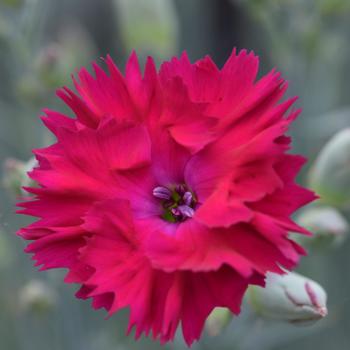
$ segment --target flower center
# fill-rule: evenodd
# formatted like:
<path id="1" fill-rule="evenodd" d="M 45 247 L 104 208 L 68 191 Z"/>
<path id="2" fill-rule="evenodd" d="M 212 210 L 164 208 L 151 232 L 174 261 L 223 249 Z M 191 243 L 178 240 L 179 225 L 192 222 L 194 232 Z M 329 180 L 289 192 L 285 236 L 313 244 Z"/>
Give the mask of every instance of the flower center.
<path id="1" fill-rule="evenodd" d="M 194 208 L 196 203 L 196 199 L 194 195 L 188 188 L 186 185 L 182 184 L 183 185 L 178 185 L 173 188 L 169 188 L 161 186 L 155 187 L 153 190 L 153 196 L 161 200 L 163 211 L 162 218 L 167 221 L 175 223 L 176 222 L 180 222 L 192 217 L 194 214 Z"/>

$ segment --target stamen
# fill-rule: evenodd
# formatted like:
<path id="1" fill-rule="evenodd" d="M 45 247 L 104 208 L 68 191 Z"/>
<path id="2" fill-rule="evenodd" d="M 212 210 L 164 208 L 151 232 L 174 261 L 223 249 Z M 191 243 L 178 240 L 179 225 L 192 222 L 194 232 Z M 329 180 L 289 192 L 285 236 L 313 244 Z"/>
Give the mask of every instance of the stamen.
<path id="1" fill-rule="evenodd" d="M 188 206 L 190 206 L 192 202 L 193 197 L 191 192 L 188 191 L 184 193 L 183 198 L 184 203 Z"/>
<path id="2" fill-rule="evenodd" d="M 153 196 L 157 198 L 168 200 L 171 198 L 171 191 L 165 187 L 160 186 L 153 189 Z"/>
<path id="3" fill-rule="evenodd" d="M 187 190 L 186 186 L 182 184 L 181 185 L 177 185 L 175 189 L 177 193 L 181 196 L 185 195 L 184 194 Z"/>
<path id="4" fill-rule="evenodd" d="M 177 208 L 183 216 L 191 218 L 194 214 L 194 210 L 190 207 L 187 205 L 181 205 Z"/>
<path id="5" fill-rule="evenodd" d="M 176 216 L 180 216 L 181 214 L 181 213 L 179 209 L 180 208 L 172 208 L 171 211 L 172 214 Z"/>
<path id="6" fill-rule="evenodd" d="M 169 188 L 161 186 L 155 187 L 153 190 L 153 196 L 162 200 L 161 205 L 164 211 L 161 216 L 164 220 L 175 223 L 183 221 L 194 216 L 194 208 L 196 205 L 196 200 L 192 192 L 188 188 L 185 184 L 181 184 L 174 187 Z"/>

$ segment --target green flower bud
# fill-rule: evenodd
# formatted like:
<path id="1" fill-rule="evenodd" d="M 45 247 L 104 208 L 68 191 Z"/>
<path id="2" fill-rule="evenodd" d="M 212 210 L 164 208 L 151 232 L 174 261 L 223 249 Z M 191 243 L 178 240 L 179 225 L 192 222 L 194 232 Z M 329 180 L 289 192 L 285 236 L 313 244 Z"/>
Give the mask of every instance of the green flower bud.
<path id="1" fill-rule="evenodd" d="M 10 159 L 6 159 L 3 168 L 3 173 L 4 173 L 2 181 L 3 182 L 3 186 L 7 189 L 12 193 L 16 195 L 20 195 L 21 191 L 21 183 L 23 179 L 24 166 L 24 162 L 20 161 L 16 159 L 8 158 Z"/>
<path id="2" fill-rule="evenodd" d="M 222 307 L 216 307 L 211 313 L 207 319 L 206 322 L 205 327 L 207 331 L 210 336 L 216 336 L 220 334 L 228 325 L 231 321 L 233 316 L 231 312 L 226 308 Z"/>
<path id="3" fill-rule="evenodd" d="M 4 187 L 10 191 L 14 195 L 19 196 L 24 194 L 24 191 L 22 189 L 23 186 L 29 186 L 33 185 L 33 181 L 28 177 L 27 173 L 33 169 L 36 163 L 35 158 L 31 158 L 29 161 L 25 162 L 11 158 L 6 159 L 3 167 L 4 169 L 2 182 Z"/>
<path id="4" fill-rule="evenodd" d="M 321 197 L 322 201 L 333 206 L 344 207 L 350 206 L 350 127 L 339 132 L 329 140 L 319 154 L 311 170 L 309 179 L 310 181 L 310 185 Z"/>
<path id="5" fill-rule="evenodd" d="M 39 314 L 45 313 L 51 310 L 55 306 L 57 301 L 57 297 L 54 290 L 46 283 L 42 281 L 38 280 L 32 280 L 20 290 L 19 295 L 19 305 L 20 309 L 24 312 L 31 312 Z"/>
<path id="6" fill-rule="evenodd" d="M 61 65 L 65 58 L 63 54 L 65 54 L 64 50 L 59 44 L 55 43 L 51 43 L 42 49 L 39 53 L 34 62 L 35 70 L 40 81 L 45 86 L 49 88 L 53 88 L 63 84 L 66 82 L 62 77 Z"/>
<path id="7" fill-rule="evenodd" d="M 116 12 L 120 26 L 120 34 L 127 51 L 137 48 L 138 52 L 149 54 L 151 53 L 159 58 L 169 56 L 169 53 L 176 51 L 176 47 L 178 32 L 178 23 L 176 15 L 176 11 L 174 11 L 172 2 L 159 0 L 114 0 Z"/>
<path id="8" fill-rule="evenodd" d="M 40 49 L 29 64 L 26 71 L 16 83 L 16 93 L 27 102 L 35 105 L 40 104 L 50 96 L 57 87 L 65 85 L 68 83 L 66 72 L 73 71 L 76 67 L 83 66 L 88 63 L 87 57 L 92 57 L 96 55 L 96 49 L 92 40 L 87 31 L 78 25 L 70 25 L 60 29 L 57 40 L 48 43 Z M 76 50 L 76 43 L 79 43 L 79 50 Z"/>
<path id="9" fill-rule="evenodd" d="M 317 283 L 296 273 L 288 272 L 284 275 L 280 275 L 272 273 L 268 273 L 265 288 L 254 286 L 249 287 L 247 294 L 248 300 L 256 313 L 263 317 L 270 319 L 305 325 L 313 323 L 327 315 L 327 310 L 326 303 L 327 297 L 323 288 Z"/>
<path id="10" fill-rule="evenodd" d="M 303 245 L 319 249 L 338 246 L 343 243 L 349 230 L 349 225 L 345 218 L 337 209 L 328 206 L 322 207 L 315 206 L 317 207 L 310 207 L 302 211 L 300 215 L 297 218 L 297 222 L 302 226 L 315 234 L 311 237 L 300 235 L 293 237 L 297 241 Z"/>

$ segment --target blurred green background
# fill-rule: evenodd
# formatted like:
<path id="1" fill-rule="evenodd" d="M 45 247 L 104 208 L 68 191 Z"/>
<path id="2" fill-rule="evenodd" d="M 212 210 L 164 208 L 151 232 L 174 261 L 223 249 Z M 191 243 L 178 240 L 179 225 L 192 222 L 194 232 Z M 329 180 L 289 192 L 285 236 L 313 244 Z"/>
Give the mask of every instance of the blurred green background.
<path id="1" fill-rule="evenodd" d="M 292 130 L 295 150 L 308 156 L 312 161 L 329 138 L 338 131 L 350 125 L 350 0 L 86 0 L 0 0 L 0 155 L 3 166 L 4 185 L 1 191 L 0 220 L 0 350 L 102 350 L 161 349 L 160 345 L 145 338 L 138 342 L 124 335 L 127 321 L 127 312 L 116 315 L 106 322 L 104 311 L 93 311 L 88 303 L 73 298 L 76 287 L 62 284 L 63 272 L 53 271 L 39 273 L 33 268 L 29 256 L 22 253 L 25 244 L 15 236 L 16 229 L 28 221 L 14 214 L 15 195 L 7 189 L 23 180 L 13 178 L 13 170 L 20 164 L 16 159 L 27 161 L 31 156 L 31 149 L 47 145 L 51 140 L 38 118 L 43 107 L 67 111 L 54 94 L 55 89 L 65 84 L 71 85 L 70 74 L 80 67 L 110 53 L 119 65 L 123 66 L 131 50 L 136 49 L 143 61 L 147 55 L 153 55 L 158 63 L 186 50 L 193 61 L 209 53 L 220 67 L 227 58 L 233 47 L 251 49 L 260 56 L 261 65 L 260 74 L 265 74 L 275 66 L 291 84 L 288 94 L 301 96 L 298 103 L 304 111 Z M 327 291 L 329 299 L 329 316 L 314 326 L 305 328 L 271 322 L 260 319 L 245 305 L 242 317 L 235 319 L 218 337 L 209 337 L 206 333 L 200 342 L 193 345 L 193 349 L 252 350 L 332 349 L 345 350 L 350 348 L 350 240 L 346 240 L 341 246 L 325 251 L 311 250 L 300 266 L 299 271 L 321 283 Z M 179 335 L 173 344 L 166 345 L 163 349 L 184 349 L 185 345 Z M 300 180 L 306 182 L 307 168 Z"/>

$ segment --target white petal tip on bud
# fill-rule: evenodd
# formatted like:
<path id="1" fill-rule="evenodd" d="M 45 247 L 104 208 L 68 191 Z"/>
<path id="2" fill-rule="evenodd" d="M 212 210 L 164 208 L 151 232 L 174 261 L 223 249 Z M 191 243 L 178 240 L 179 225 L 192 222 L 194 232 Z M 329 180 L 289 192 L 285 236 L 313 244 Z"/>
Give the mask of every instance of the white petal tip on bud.
<path id="1" fill-rule="evenodd" d="M 326 307 L 321 307 L 317 309 L 318 314 L 322 317 L 320 318 L 323 318 L 327 316 L 328 315 L 328 311 Z"/>

